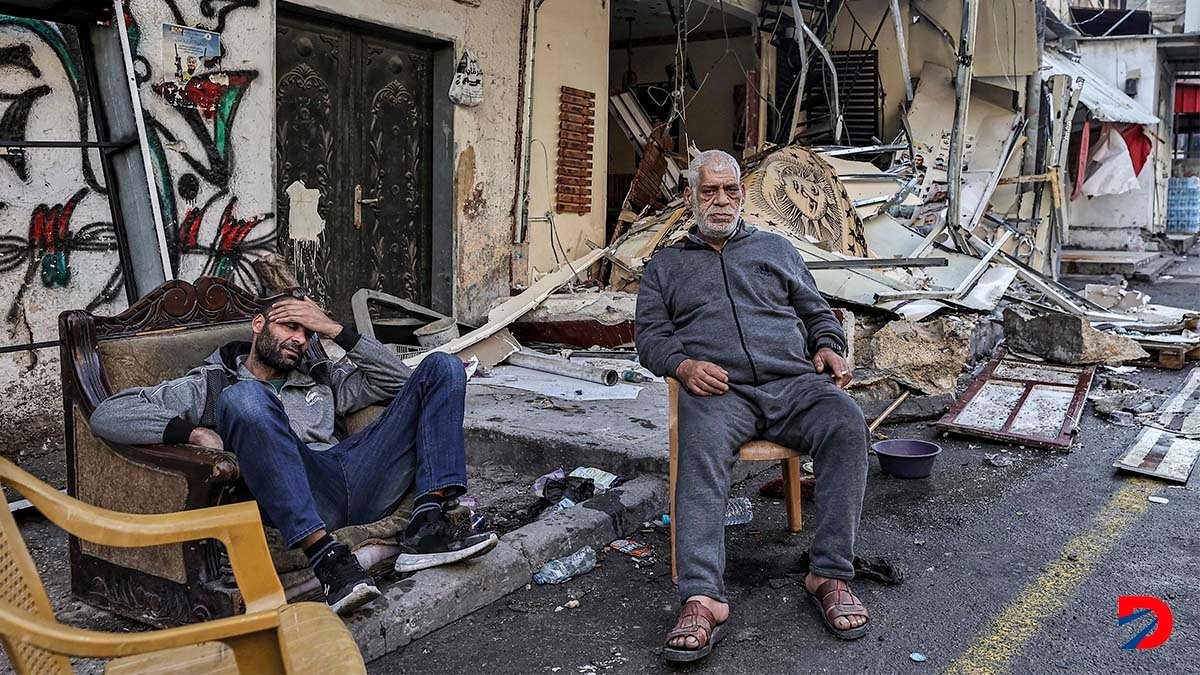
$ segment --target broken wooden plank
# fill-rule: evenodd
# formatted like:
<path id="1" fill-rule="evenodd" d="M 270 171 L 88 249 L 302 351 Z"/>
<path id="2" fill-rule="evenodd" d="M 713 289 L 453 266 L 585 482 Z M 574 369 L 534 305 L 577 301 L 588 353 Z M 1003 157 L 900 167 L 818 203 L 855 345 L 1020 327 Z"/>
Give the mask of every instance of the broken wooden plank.
<path id="1" fill-rule="evenodd" d="M 1145 426 L 1131 446 L 1112 465 L 1118 469 L 1180 483 L 1186 483 L 1200 453 L 1200 439 L 1195 438 L 1200 429 L 1200 369 L 1193 369 L 1187 380 L 1163 407 L 1154 419 L 1154 424 Z"/>
<path id="2" fill-rule="evenodd" d="M 428 352 L 405 359 L 405 364 L 414 367 L 429 353 L 438 352 L 457 354 L 501 330 L 535 307 L 556 290 L 576 278 L 584 278 L 589 267 L 610 251 L 609 247 L 593 250 L 578 259 L 562 265 L 554 271 L 542 277 L 523 292 L 511 298 L 495 308 L 488 315 L 488 322 L 483 326 L 446 344 Z"/>

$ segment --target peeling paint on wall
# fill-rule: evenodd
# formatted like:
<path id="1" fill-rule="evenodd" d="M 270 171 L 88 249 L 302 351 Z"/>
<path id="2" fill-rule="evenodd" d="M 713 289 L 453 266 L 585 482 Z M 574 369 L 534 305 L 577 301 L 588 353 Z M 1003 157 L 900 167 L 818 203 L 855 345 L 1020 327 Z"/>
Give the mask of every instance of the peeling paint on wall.
<path id="1" fill-rule="evenodd" d="M 296 180 L 286 189 L 289 199 L 289 238 L 294 242 L 306 241 L 315 242 L 319 241 L 319 235 L 325 230 L 325 221 L 320 215 L 318 209 L 321 193 L 318 188 L 306 188 L 301 181 Z"/>

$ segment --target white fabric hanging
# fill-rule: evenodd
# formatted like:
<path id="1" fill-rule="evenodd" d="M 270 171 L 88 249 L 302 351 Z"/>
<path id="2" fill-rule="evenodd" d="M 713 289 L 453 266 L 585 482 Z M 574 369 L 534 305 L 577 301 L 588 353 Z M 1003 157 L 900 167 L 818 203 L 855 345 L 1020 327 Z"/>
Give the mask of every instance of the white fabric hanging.
<path id="1" fill-rule="evenodd" d="M 1139 188 L 1139 182 L 1134 172 L 1127 145 L 1115 126 L 1106 124 L 1103 138 L 1093 149 L 1089 158 L 1089 165 L 1095 165 L 1081 188 L 1082 193 L 1090 197 L 1120 194 Z"/>

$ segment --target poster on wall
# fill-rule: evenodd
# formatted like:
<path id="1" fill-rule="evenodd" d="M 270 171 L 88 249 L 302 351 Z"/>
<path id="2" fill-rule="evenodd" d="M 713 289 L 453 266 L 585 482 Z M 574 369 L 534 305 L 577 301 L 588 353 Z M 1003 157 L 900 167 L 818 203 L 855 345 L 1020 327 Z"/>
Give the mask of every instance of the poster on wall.
<path id="1" fill-rule="evenodd" d="M 197 107 L 194 98 L 182 94 L 190 83 L 198 83 L 210 79 L 210 75 L 218 71 L 221 53 L 221 37 L 219 33 L 172 24 L 164 23 L 162 27 L 162 71 L 166 76 L 160 86 L 165 94 L 172 93 L 176 95 L 166 95 L 168 102 L 179 107 Z"/>

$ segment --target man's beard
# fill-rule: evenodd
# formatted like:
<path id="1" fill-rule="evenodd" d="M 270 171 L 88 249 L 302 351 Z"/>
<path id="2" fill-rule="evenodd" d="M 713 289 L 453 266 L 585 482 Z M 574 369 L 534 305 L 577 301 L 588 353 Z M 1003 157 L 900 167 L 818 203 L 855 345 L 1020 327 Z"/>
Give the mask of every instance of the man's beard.
<path id="1" fill-rule="evenodd" d="M 270 332 L 269 327 L 265 327 L 259 335 L 254 347 L 256 356 L 259 362 L 281 373 L 289 373 L 299 365 L 299 355 L 293 360 L 283 353 L 282 349 L 285 343 L 273 336 Z M 296 349 L 298 354 L 303 354 L 304 346 L 292 342 L 287 345 Z"/>
<path id="2" fill-rule="evenodd" d="M 695 205 L 696 222 L 699 232 L 708 239 L 724 239 L 729 237 L 737 227 L 741 217 L 741 208 L 718 210 L 714 209 L 705 213 L 700 210 L 699 206 Z M 710 222 L 710 216 L 722 213 L 732 215 L 728 223 Z"/>

